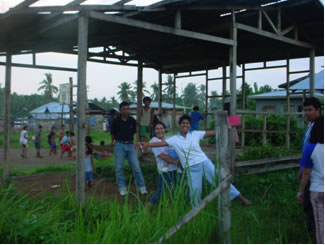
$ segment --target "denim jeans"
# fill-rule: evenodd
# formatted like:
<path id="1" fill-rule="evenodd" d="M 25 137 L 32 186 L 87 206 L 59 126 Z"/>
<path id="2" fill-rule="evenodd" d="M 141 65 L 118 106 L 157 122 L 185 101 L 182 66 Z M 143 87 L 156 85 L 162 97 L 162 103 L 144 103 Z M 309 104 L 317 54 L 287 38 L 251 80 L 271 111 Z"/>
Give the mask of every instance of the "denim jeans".
<path id="1" fill-rule="evenodd" d="M 216 182 L 215 181 L 217 177 L 217 173 L 215 167 L 212 162 L 208 159 L 198 164 L 193 165 L 186 169 L 186 172 L 187 176 L 191 202 L 193 206 L 197 206 L 201 200 L 202 186 L 202 181 L 203 175 L 209 183 L 215 186 Z M 231 183 L 230 188 L 230 192 L 231 200 L 232 200 L 237 197 L 240 193 Z"/>
<path id="2" fill-rule="evenodd" d="M 158 180 L 158 188 L 157 192 L 153 195 L 150 201 L 152 204 L 156 204 L 160 199 L 165 191 L 171 190 L 171 192 L 172 194 L 175 187 L 177 184 L 177 171 L 175 170 L 173 171 L 159 173 Z"/>
<path id="3" fill-rule="evenodd" d="M 140 188 L 145 187 L 144 179 L 142 173 L 139 163 L 137 154 L 133 144 L 123 144 L 116 142 L 115 145 L 114 149 L 115 161 L 115 167 L 117 183 L 120 189 L 125 187 L 125 177 L 123 173 L 125 159 L 127 159 L 129 164 L 132 169 L 135 176 L 137 187 Z"/>

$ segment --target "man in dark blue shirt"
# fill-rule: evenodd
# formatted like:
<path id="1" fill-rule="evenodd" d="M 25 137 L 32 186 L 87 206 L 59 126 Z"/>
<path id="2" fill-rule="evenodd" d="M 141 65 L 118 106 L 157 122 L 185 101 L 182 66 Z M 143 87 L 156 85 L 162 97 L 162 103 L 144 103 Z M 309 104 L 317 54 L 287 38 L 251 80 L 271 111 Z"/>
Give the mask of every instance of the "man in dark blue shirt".
<path id="1" fill-rule="evenodd" d="M 204 120 L 206 118 L 202 115 L 203 114 L 199 112 L 199 107 L 194 105 L 193 110 L 190 114 L 191 120 L 191 130 L 200 130 L 200 124 L 199 126 L 200 120 Z"/>
<path id="2" fill-rule="evenodd" d="M 123 173 L 125 159 L 127 159 L 129 164 L 132 169 L 136 179 L 137 186 L 141 194 L 147 194 L 145 183 L 139 163 L 138 157 L 134 146 L 133 145 L 133 137 L 136 130 L 136 120 L 129 116 L 129 106 L 128 102 L 122 102 L 120 105 L 120 115 L 112 121 L 111 132 L 112 138 L 112 142 L 115 146 L 114 147 L 115 163 L 115 167 L 117 182 L 121 196 L 125 196 L 127 193 L 125 182 L 125 177 Z"/>

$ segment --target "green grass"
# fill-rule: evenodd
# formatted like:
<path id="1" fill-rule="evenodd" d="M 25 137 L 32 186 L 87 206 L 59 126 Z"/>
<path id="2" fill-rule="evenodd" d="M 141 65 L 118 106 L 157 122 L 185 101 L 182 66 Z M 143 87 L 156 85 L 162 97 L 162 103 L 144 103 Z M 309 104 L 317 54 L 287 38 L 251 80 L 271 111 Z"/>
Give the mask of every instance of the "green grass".
<path id="1" fill-rule="evenodd" d="M 150 213 L 146 212 L 145 208 L 147 201 L 142 202 L 139 198 L 133 204 L 128 204 L 127 200 L 122 204 L 116 200 L 109 200 L 87 195 L 86 209 L 79 209 L 75 206 L 76 201 L 67 184 L 59 196 L 50 195 L 38 201 L 29 199 L 16 191 L 14 185 L 0 188 L 0 240 L 5 243 L 154 243 L 185 214 L 191 209 L 188 198 L 186 188 L 180 188 L 172 205 L 165 196 L 160 204 L 154 207 Z M 284 171 L 258 175 L 237 177 L 235 184 L 242 193 L 255 203 L 250 207 L 243 207 L 238 200 L 233 200 L 231 211 L 232 223 L 231 234 L 233 243 L 311 243 L 305 225 L 305 221 L 302 208 L 295 199 L 298 184 L 295 179 L 295 170 Z M 213 201 L 196 217 L 175 234 L 167 243 L 219 243 L 218 228 L 217 201 Z M 204 184 L 205 195 L 210 189 Z M 143 168 L 145 172 L 148 167 L 146 164 Z M 131 194 L 137 197 L 137 193 Z M 132 182 L 132 178 L 128 181 Z"/>

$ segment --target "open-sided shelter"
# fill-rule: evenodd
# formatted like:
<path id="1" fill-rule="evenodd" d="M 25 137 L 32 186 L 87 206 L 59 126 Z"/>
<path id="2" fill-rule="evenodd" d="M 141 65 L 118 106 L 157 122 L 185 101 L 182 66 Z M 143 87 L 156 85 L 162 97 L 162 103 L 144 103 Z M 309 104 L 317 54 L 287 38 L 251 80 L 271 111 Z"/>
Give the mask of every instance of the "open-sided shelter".
<path id="1" fill-rule="evenodd" d="M 287 68 L 287 83 L 290 75 L 296 73 L 290 71 L 289 59 L 310 57 L 310 94 L 314 96 L 314 57 L 324 55 L 324 6 L 319 0 L 214 0 L 165 0 L 143 7 L 132 5 L 132 0 L 120 0 L 108 5 L 87 5 L 85 0 L 64 1 L 66 5 L 40 7 L 33 5 L 38 0 L 26 0 L 0 16 L 0 54 L 8 58 L 0 64 L 6 65 L 6 126 L 9 122 L 10 82 L 11 66 L 15 66 L 74 71 L 78 72 L 78 161 L 82 161 L 84 148 L 85 103 L 81 101 L 85 98 L 87 61 L 111 64 L 120 64 L 138 67 L 138 115 L 140 115 L 142 94 L 142 67 L 150 67 L 159 70 L 159 110 L 161 114 L 162 92 L 162 73 L 175 73 L 174 86 L 176 90 L 176 78 L 187 76 L 202 75 L 206 77 L 207 95 L 209 90 L 209 83 L 221 79 L 223 86 L 223 101 L 226 95 L 227 80 L 229 81 L 231 94 L 231 114 L 236 114 L 236 79 L 241 78 L 245 83 L 245 72 L 253 69 L 244 67 L 246 63 L 264 62 L 264 66 L 256 69 L 263 69 L 283 67 Z M 78 69 L 43 66 L 36 62 L 37 52 L 58 52 L 78 55 Z M 32 65 L 14 64 L 11 60 L 12 55 L 22 54 L 33 53 Z M 219 78 L 209 77 L 209 70 L 223 66 L 223 76 Z M 267 61 L 283 60 L 287 60 L 287 65 L 269 67 Z M 239 64 L 242 69 L 242 76 L 237 78 L 236 71 Z M 5 135 L 4 148 L 8 148 L 8 135 Z M 287 107 L 289 112 L 291 98 L 287 97 Z M 95 48 L 101 47 L 102 51 L 91 51 Z M 81 163 L 78 172 L 83 175 Z M 203 71 L 199 74 L 193 74 L 192 71 Z M 189 75 L 179 75 L 183 72 L 189 72 Z M 229 65 L 229 76 L 225 73 Z M 4 169 L 4 177 L 8 171 Z M 286 137 L 289 138 L 289 130 Z"/>

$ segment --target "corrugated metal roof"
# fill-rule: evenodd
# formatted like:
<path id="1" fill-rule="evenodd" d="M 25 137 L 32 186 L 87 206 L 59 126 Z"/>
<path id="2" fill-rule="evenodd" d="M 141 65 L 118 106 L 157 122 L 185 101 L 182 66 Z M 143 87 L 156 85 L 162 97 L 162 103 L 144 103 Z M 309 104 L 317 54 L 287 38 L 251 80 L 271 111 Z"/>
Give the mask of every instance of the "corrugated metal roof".
<path id="1" fill-rule="evenodd" d="M 62 115 L 62 105 L 56 102 L 51 102 L 47 104 L 45 104 L 31 111 L 30 113 L 32 116 L 33 117 L 39 120 L 44 120 L 56 119 L 60 119 Z M 70 118 L 69 113 L 69 107 L 68 105 L 64 105 L 63 108 L 63 117 L 64 119 L 68 119 Z"/>
<path id="2" fill-rule="evenodd" d="M 266 93 L 261 94 L 253 95 L 248 96 L 248 99 L 252 99 L 256 100 L 263 99 L 285 99 L 287 94 L 285 89 L 280 91 L 277 91 Z M 290 98 L 302 98 L 303 96 L 303 94 L 290 94 Z M 322 98 L 325 96 L 321 93 L 316 92 L 315 95 L 315 97 Z M 308 92 L 306 95 L 307 96 L 309 96 Z"/>
<path id="3" fill-rule="evenodd" d="M 162 102 L 162 109 L 173 109 L 173 104 Z M 158 109 L 158 102 L 151 102 L 150 107 L 156 109 Z M 176 109 L 190 109 L 190 107 L 186 107 L 177 105 L 175 105 Z M 131 109 L 133 109 L 137 107 L 137 104 L 136 103 L 132 103 L 129 107 Z"/>
<path id="4" fill-rule="evenodd" d="M 315 90 L 320 90 L 324 91 L 324 70 L 323 70 L 318 73 L 315 74 Z M 308 77 L 296 84 L 291 87 L 290 86 L 290 90 L 309 90 L 309 85 L 310 80 L 309 75 Z"/>

